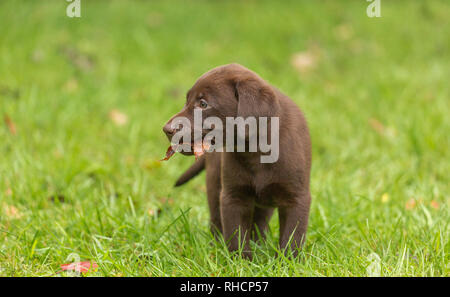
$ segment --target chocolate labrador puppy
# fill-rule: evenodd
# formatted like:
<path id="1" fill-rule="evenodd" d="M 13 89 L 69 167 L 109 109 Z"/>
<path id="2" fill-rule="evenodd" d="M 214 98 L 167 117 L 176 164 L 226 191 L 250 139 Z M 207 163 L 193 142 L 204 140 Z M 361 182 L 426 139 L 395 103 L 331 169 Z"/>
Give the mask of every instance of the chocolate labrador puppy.
<path id="1" fill-rule="evenodd" d="M 178 179 L 175 186 L 182 185 L 206 168 L 207 192 L 212 232 L 217 236 L 222 232 L 231 252 L 239 249 L 239 242 L 243 243 L 244 256 L 251 257 L 249 241 L 253 236 L 264 235 L 275 207 L 279 209 L 280 247 L 285 250 L 289 244 L 295 256 L 304 241 L 307 228 L 310 205 L 310 185 L 311 149 L 309 132 L 306 121 L 301 111 L 291 99 L 269 84 L 252 71 L 238 64 L 230 64 L 215 68 L 202 75 L 188 92 L 186 103 L 182 111 L 170 119 L 163 129 L 170 141 L 177 130 L 171 121 L 179 116 L 194 120 L 194 110 L 201 110 L 203 117 L 216 116 L 224 121 L 228 117 L 266 117 L 270 118 L 277 117 L 279 122 L 279 131 L 268 131 L 278 133 L 279 149 L 278 161 L 271 163 L 262 163 L 260 158 L 263 153 L 259 149 L 255 152 L 239 152 L 219 151 L 207 152 L 200 158 Z M 203 136 L 209 131 L 201 131 Z M 187 156 L 192 153 L 181 152 Z"/>

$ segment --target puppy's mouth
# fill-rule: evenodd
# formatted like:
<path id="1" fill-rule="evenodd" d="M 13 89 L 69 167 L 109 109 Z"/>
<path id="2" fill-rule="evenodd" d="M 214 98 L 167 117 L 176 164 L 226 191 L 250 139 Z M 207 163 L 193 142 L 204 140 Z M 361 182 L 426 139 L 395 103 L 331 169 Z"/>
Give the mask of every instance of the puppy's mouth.
<path id="1" fill-rule="evenodd" d="M 190 142 L 192 143 L 173 144 L 172 143 L 172 147 L 176 150 L 180 149 L 182 150 L 178 152 L 182 154 L 182 155 L 189 156 L 193 155 L 194 153 L 194 142 Z M 189 148 L 190 148 L 190 151 L 186 149 Z"/>
<path id="2" fill-rule="evenodd" d="M 210 144 L 206 143 L 203 143 L 201 139 L 199 141 L 195 141 L 190 143 L 172 144 L 169 146 L 166 152 L 166 156 L 161 160 L 159 161 L 166 161 L 170 159 L 176 152 L 178 152 L 184 155 L 189 156 L 194 155 L 196 159 L 196 160 L 202 156 L 205 152 L 209 152 L 210 148 Z M 216 142 L 212 139 L 211 144 L 213 144 Z"/>

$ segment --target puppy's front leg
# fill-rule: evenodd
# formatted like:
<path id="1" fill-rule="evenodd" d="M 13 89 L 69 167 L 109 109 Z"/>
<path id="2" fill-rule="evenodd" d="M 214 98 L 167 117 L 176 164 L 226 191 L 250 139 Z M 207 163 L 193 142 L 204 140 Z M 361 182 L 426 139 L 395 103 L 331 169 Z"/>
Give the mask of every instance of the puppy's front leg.
<path id="1" fill-rule="evenodd" d="M 225 241 L 228 242 L 228 247 L 230 251 L 235 251 L 239 249 L 239 244 L 243 244 L 243 255 L 247 258 L 251 258 L 250 246 L 249 245 L 253 212 L 254 206 L 254 202 L 247 197 L 237 197 L 222 190 L 220 203 L 223 233 Z"/>
<path id="2" fill-rule="evenodd" d="M 286 248 L 291 238 L 290 247 L 293 253 L 293 256 L 296 257 L 298 253 L 298 249 L 301 248 L 305 240 L 307 226 L 308 222 L 310 203 L 310 197 L 309 193 L 297 198 L 287 206 L 279 207 L 280 235 L 280 248 L 286 252 L 287 252 Z"/>

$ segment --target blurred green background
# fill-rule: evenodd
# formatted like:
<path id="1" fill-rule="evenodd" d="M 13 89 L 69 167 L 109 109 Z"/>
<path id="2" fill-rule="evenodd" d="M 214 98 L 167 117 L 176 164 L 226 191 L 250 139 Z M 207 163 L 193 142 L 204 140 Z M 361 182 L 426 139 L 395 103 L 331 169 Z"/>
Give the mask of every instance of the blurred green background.
<path id="1" fill-rule="evenodd" d="M 212 276 L 367 275 L 375 253 L 380 275 L 448 275 L 448 223 L 450 155 L 449 150 L 450 7 L 448 1 L 381 1 L 381 18 L 370 18 L 366 15 L 367 1 L 81 1 L 81 18 L 66 17 L 67 1 L 20 1 L 2 0 L 0 4 L 0 230 L 0 275 L 57 275 L 70 253 L 76 253 L 83 260 L 96 261 L 100 267 L 93 275 L 191 275 Z M 292 98 L 305 113 L 310 127 L 313 145 L 312 192 L 313 197 L 308 238 L 301 262 L 276 256 L 278 232 L 276 215 L 272 220 L 270 237 L 266 243 L 254 246 L 256 255 L 254 262 L 232 258 L 223 246 L 214 243 L 208 231 L 208 214 L 203 176 L 181 188 L 173 189 L 174 180 L 195 160 L 179 155 L 161 165 L 157 160 L 164 155 L 168 142 L 161 130 L 164 123 L 183 106 L 186 92 L 201 74 L 214 67 L 236 61 L 253 70 Z"/>

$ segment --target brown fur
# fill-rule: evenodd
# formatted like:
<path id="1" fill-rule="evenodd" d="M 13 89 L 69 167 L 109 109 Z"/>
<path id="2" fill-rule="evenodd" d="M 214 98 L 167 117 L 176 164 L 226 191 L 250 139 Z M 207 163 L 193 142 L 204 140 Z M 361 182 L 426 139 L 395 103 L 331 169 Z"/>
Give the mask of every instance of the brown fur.
<path id="1" fill-rule="evenodd" d="M 212 231 L 218 236 L 221 232 L 229 244 L 229 249 L 233 251 L 238 249 L 239 237 L 244 244 L 244 254 L 250 258 L 249 241 L 252 236 L 265 233 L 274 208 L 278 208 L 280 224 L 280 248 L 285 249 L 292 235 L 290 247 L 295 256 L 304 241 L 307 228 L 310 205 L 310 182 L 311 148 L 309 133 L 303 114 L 292 100 L 270 85 L 253 72 L 238 64 L 231 64 L 212 69 L 200 77 L 188 93 L 186 105 L 181 112 L 174 116 L 184 116 L 193 121 L 193 109 L 197 108 L 200 97 L 207 101 L 210 108 L 203 111 L 203 119 L 209 116 L 218 116 L 225 124 L 225 117 L 248 116 L 278 116 L 280 125 L 279 142 L 280 147 L 279 160 L 274 163 L 260 163 L 260 152 L 215 152 L 207 153 L 188 170 L 177 182 L 177 186 L 183 184 L 206 167 L 207 193 Z M 175 131 L 169 127 L 173 118 L 163 128 L 170 140 Z"/>

